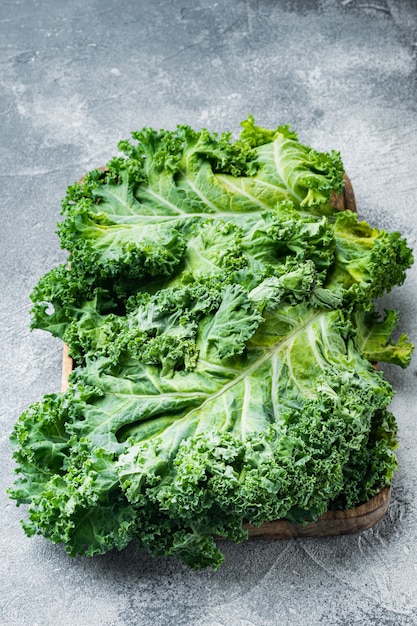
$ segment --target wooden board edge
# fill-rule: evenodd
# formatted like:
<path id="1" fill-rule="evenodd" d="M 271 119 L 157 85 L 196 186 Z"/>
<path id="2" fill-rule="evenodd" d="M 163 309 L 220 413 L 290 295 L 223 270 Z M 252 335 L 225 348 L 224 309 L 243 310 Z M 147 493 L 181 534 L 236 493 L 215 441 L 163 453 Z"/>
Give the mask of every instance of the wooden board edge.
<path id="1" fill-rule="evenodd" d="M 330 200 L 330 204 L 334 207 L 340 210 L 349 210 L 353 212 L 357 212 L 356 203 L 355 197 L 352 184 L 347 174 L 345 172 L 344 177 L 344 185 L 341 193 L 337 194 L 333 193 Z"/>
<path id="2" fill-rule="evenodd" d="M 367 502 L 356 507 L 345 511 L 340 510 L 328 511 L 315 522 L 304 524 L 295 523 L 285 520 L 280 520 L 265 522 L 258 527 L 251 524 L 244 524 L 244 528 L 248 531 L 249 538 L 273 539 L 282 539 L 300 537 L 320 537 L 346 535 L 359 533 L 376 525 L 386 514 L 391 499 L 391 486 L 384 488 Z"/>
<path id="3" fill-rule="evenodd" d="M 69 349 L 66 343 L 63 347 L 62 363 L 61 386 L 61 391 L 64 392 L 68 389 L 69 385 L 69 376 L 74 368 L 74 362 L 71 356 L 69 356 Z"/>

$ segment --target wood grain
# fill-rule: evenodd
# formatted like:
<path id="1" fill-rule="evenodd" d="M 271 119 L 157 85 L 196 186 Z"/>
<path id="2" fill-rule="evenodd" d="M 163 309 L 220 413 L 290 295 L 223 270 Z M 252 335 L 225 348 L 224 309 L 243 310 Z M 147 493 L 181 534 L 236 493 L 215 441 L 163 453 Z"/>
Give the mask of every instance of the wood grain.
<path id="1" fill-rule="evenodd" d="M 341 194 L 337 194 L 333 193 L 331 197 L 330 203 L 336 208 L 340 210 L 350 210 L 356 213 L 356 203 L 352 185 L 349 178 L 345 173 L 344 178 L 344 186 Z"/>
<path id="2" fill-rule="evenodd" d="M 358 533 L 370 528 L 380 521 L 388 509 L 391 493 L 391 487 L 386 487 L 369 501 L 353 509 L 345 511 L 328 511 L 316 521 L 305 524 L 292 523 L 286 520 L 277 520 L 264 523 L 258 527 L 251 524 L 244 524 L 244 528 L 248 531 L 249 538 L 280 539 L 299 537 L 314 537 L 333 536 Z M 350 210 L 356 212 L 356 203 L 350 178 L 345 174 L 344 179 L 345 183 L 341 195 L 333 194 L 330 201 L 332 205 L 340 210 Z M 73 360 L 68 353 L 68 347 L 64 345 L 62 365 L 62 391 L 66 391 L 68 387 L 68 378 L 74 366 Z"/>

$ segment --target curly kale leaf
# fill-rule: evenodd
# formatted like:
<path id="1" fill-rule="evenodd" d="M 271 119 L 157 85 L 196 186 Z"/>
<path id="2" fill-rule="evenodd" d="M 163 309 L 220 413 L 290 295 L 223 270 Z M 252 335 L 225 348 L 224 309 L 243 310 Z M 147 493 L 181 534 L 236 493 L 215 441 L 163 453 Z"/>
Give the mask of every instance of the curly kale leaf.
<path id="1" fill-rule="evenodd" d="M 197 132 L 186 126 L 180 126 L 174 131 L 157 131 L 146 129 L 132 133 L 135 145 L 123 140 L 119 145 L 127 157 L 116 157 L 109 162 L 106 172 L 95 170 L 87 175 L 83 182 L 70 186 L 62 205 L 63 219 L 58 229 L 62 247 L 71 254 L 70 283 L 78 283 L 80 290 L 72 295 L 76 309 L 83 305 L 82 299 L 93 299 L 94 287 L 111 288 L 110 297 L 120 302 L 150 282 L 163 281 L 181 271 L 181 265 L 208 220 L 212 220 L 212 230 L 219 228 L 219 222 L 246 235 L 247 243 L 239 241 L 238 248 L 246 247 L 246 254 L 253 243 L 260 252 L 263 239 L 265 244 L 264 257 L 272 251 L 271 258 L 288 253 L 306 255 L 305 244 L 309 239 L 309 250 L 322 270 L 329 267 L 332 240 L 323 221 L 314 226 L 313 214 L 326 214 L 334 212 L 329 203 L 331 192 L 340 190 L 343 183 L 343 169 L 339 158 L 324 153 L 320 155 L 301 145 L 293 135 L 276 131 L 268 143 L 254 143 L 245 130 L 237 141 L 233 142 L 228 132 L 219 136 L 204 130 Z M 52 275 L 56 305 L 68 296 L 68 275 Z M 223 246 L 223 267 L 231 263 L 236 270 L 238 264 L 249 262 L 243 253 L 234 258 L 225 238 L 218 246 Z M 295 223 L 302 204 L 302 213 L 310 219 Z M 36 310 L 33 323 L 45 329 L 45 319 L 39 322 Z M 278 237 L 283 243 L 276 249 L 272 248 Z M 313 212 L 305 208 L 306 204 L 315 206 Z M 314 201 L 310 197 L 315 188 Z"/>
<path id="2" fill-rule="evenodd" d="M 124 545 L 133 538 L 154 553 L 178 555 L 193 567 L 221 565 L 222 557 L 212 540 L 214 534 L 237 540 L 243 539 L 242 522 L 246 520 L 256 524 L 279 517 L 300 521 L 315 519 L 343 492 L 350 464 L 368 444 L 375 414 L 385 411 L 392 397 L 392 389 L 359 351 L 352 325 L 342 312 L 312 309 L 303 302 L 295 306 L 283 302 L 272 310 L 264 309 L 264 320 L 246 343 L 245 353 L 223 356 L 218 345 L 228 345 L 228 335 L 212 343 L 207 339 L 217 323 L 216 338 L 221 337 L 220 327 L 229 328 L 229 318 L 223 315 L 214 323 L 222 304 L 233 316 L 233 303 L 227 290 L 221 304 L 200 317 L 196 341 L 199 357 L 191 370 L 177 370 L 165 376 L 159 366 L 147 365 L 126 351 L 116 364 L 104 356 L 87 362 L 86 366 L 75 371 L 70 389 L 56 400 L 55 421 L 50 416 L 50 404 L 34 409 L 33 415 L 46 413 L 45 426 L 33 432 L 27 416 L 17 424 L 15 440 L 26 444 L 23 458 L 18 445 L 16 455 L 22 473 L 41 486 L 30 496 L 25 489 L 25 501 L 30 503 L 26 532 L 41 534 L 64 543 L 71 554 L 93 554 Z M 47 440 L 49 449 L 56 431 L 61 444 L 50 458 L 36 453 Z M 379 457 L 384 457 L 385 475 L 394 467 L 381 439 Z M 368 450 L 362 474 L 376 458 Z M 20 486 L 12 495 L 22 500 Z M 162 529 L 169 530 L 169 535 L 161 538 Z M 376 486 L 370 479 L 368 493 Z"/>
<path id="3" fill-rule="evenodd" d="M 328 274 L 325 286 L 330 289 L 341 289 L 346 292 L 346 298 L 362 304 L 367 302 L 371 304 L 374 300 L 390 290 L 393 286 L 402 284 L 406 276 L 406 271 L 413 263 L 413 255 L 404 238 L 397 232 L 390 233 L 386 231 L 372 227 L 367 223 L 359 220 L 358 215 L 349 211 L 343 211 L 336 216 L 333 228 L 336 245 L 334 264 Z"/>
<path id="4" fill-rule="evenodd" d="M 391 338 L 399 322 L 399 315 L 397 311 L 389 310 L 385 312 L 385 316 L 382 320 L 379 314 L 374 311 L 365 311 L 358 310 L 355 315 L 355 321 L 357 332 L 357 341 L 363 354 L 372 362 L 386 362 L 395 364 L 405 368 L 409 365 L 411 360 L 413 347 L 408 338 L 403 332 L 396 341 Z"/>

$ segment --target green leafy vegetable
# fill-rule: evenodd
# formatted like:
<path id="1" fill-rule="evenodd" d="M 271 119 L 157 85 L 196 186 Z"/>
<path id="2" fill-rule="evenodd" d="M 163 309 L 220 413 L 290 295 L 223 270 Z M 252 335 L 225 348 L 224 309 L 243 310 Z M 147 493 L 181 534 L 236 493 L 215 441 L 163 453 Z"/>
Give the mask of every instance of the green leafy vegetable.
<path id="1" fill-rule="evenodd" d="M 405 335 L 392 339 L 399 315 L 389 310 L 381 321 L 373 300 L 401 282 L 414 259 L 402 236 L 371 227 L 350 211 L 340 212 L 332 206 L 332 198 L 342 190 L 344 172 L 339 153 L 322 153 L 302 144 L 286 125 L 273 130 L 259 128 L 249 116 L 238 139 L 180 126 L 174 131 L 143 130 L 132 134 L 136 143 L 120 142 L 124 157 L 113 157 L 105 171 L 95 170 L 68 189 L 58 230 L 62 245 L 70 254 L 70 264 L 53 268 L 33 290 L 33 327 L 44 329 L 65 341 L 77 364 L 66 392 L 48 395 L 25 411 L 14 428 L 11 439 L 19 476 L 10 494 L 19 503 L 28 504 L 28 518 L 23 524 L 28 535 L 40 534 L 64 545 L 70 555 L 94 555 L 135 541 L 155 555 L 175 555 L 192 567 L 219 567 L 223 558 L 214 536 L 240 541 L 246 537 L 242 521 L 258 524 L 281 517 L 303 523 L 316 519 L 329 508 L 357 506 L 390 483 L 395 469 L 396 423 L 388 408 L 394 391 L 372 363 L 379 360 L 408 366 L 413 347 Z"/>

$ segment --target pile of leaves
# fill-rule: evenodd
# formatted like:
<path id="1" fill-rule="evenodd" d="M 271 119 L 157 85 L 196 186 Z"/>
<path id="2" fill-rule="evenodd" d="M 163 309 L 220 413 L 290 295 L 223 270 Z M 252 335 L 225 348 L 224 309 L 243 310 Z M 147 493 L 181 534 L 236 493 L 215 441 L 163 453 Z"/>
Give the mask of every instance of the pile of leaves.
<path id="1" fill-rule="evenodd" d="M 396 423 L 388 408 L 394 392 L 374 363 L 383 361 L 408 366 L 413 348 L 405 335 L 391 339 L 398 322 L 397 312 L 376 313 L 375 300 L 403 281 L 413 255 L 401 235 L 374 228 L 350 211 L 340 211 L 332 206 L 334 195 L 342 192 L 345 171 L 338 152 L 320 152 L 300 143 L 288 125 L 269 130 L 259 127 L 250 115 L 243 123 L 239 138 L 178 125 L 175 131 L 144 129 L 119 144 L 121 155 L 110 160 L 105 171 L 94 170 L 67 190 L 58 231 L 63 249 L 68 250 L 70 262 L 54 268 L 34 287 L 32 327 L 49 331 L 67 344 L 76 365 L 67 391 L 48 395 L 25 411 L 16 424 L 11 439 L 19 476 L 9 495 L 29 508 L 23 526 L 28 535 L 39 534 L 64 545 L 70 555 L 95 555 L 136 542 L 154 555 L 175 555 L 193 568 L 218 567 L 224 559 L 215 536 L 239 542 L 247 537 L 242 522 L 257 524 L 280 518 L 303 523 L 316 519 L 328 509 L 356 507 L 390 483 L 396 467 Z"/>

